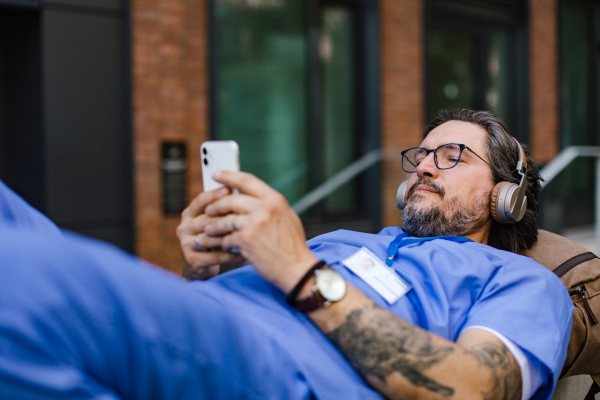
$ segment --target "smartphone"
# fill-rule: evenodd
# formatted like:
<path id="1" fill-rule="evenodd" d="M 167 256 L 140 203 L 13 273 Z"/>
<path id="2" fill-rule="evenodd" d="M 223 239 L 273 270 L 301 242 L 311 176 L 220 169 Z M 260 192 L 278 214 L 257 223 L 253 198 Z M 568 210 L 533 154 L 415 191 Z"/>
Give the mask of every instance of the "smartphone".
<path id="1" fill-rule="evenodd" d="M 213 180 L 212 175 L 215 171 L 221 170 L 240 171 L 239 154 L 239 147 L 236 141 L 230 140 L 223 140 L 221 141 L 210 141 L 204 142 L 201 146 L 200 153 L 202 161 L 202 174 L 204 191 L 209 191 L 225 186 Z"/>

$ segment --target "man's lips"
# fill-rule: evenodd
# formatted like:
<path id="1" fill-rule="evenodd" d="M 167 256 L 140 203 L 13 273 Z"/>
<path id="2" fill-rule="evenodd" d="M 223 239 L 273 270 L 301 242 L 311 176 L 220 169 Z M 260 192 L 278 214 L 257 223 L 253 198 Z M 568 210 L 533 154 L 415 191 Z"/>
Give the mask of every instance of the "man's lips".
<path id="1" fill-rule="evenodd" d="M 409 188 L 407 199 L 412 199 L 413 195 L 417 194 L 421 196 L 429 193 L 438 194 L 443 200 L 445 193 L 443 187 L 432 180 L 428 178 L 423 178 L 425 179 L 420 179 L 411 185 L 410 190 Z"/>
<path id="2" fill-rule="evenodd" d="M 439 192 L 438 190 L 430 186 L 426 185 L 419 185 L 414 189 L 413 193 L 422 192 L 427 192 L 434 193 L 438 194 Z"/>

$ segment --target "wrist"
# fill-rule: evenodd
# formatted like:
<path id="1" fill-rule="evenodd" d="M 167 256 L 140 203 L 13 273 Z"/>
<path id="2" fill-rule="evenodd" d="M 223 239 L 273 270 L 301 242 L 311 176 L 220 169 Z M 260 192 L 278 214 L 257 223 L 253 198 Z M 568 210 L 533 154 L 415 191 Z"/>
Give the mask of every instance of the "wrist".
<path id="1" fill-rule="evenodd" d="M 310 268 L 320 261 L 310 253 L 310 257 L 306 257 L 301 261 L 294 263 L 293 265 L 287 264 L 287 268 L 285 268 L 285 274 L 281 274 L 277 282 L 272 282 L 277 286 L 287 295 L 289 294 L 300 281 L 304 275 L 308 272 Z"/>
<path id="2" fill-rule="evenodd" d="M 343 277 L 336 271 L 330 267 L 323 261 L 319 261 L 310 268 L 289 293 L 286 300 L 291 306 L 304 313 L 310 313 L 319 309 L 328 307 L 342 299 L 345 295 L 346 291 L 346 283 Z"/>
<path id="3" fill-rule="evenodd" d="M 324 261 L 318 261 L 312 265 L 297 282 L 293 288 L 289 291 L 286 300 L 286 302 L 291 305 L 295 305 L 298 299 L 302 297 L 302 296 L 306 290 L 305 287 L 312 287 L 311 280 L 314 284 L 315 279 L 314 274 L 317 269 L 321 268 L 326 265 Z"/>

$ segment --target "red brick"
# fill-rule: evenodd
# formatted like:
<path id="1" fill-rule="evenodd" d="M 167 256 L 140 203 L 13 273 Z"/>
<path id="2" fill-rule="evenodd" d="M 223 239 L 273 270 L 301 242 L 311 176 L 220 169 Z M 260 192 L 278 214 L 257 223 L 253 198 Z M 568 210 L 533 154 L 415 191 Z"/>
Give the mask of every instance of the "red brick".
<path id="1" fill-rule="evenodd" d="M 529 143 L 533 158 L 542 163 L 546 163 L 556 156 L 559 149 L 559 125 L 558 120 L 559 116 L 558 69 L 558 41 L 557 0 L 529 0 L 530 19 L 529 36 L 530 95 L 529 104 L 530 128 Z"/>

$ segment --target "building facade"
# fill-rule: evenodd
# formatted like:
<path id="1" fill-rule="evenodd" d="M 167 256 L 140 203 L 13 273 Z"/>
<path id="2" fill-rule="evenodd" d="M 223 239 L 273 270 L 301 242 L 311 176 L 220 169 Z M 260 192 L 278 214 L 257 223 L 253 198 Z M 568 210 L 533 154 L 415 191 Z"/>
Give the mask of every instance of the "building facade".
<path id="1" fill-rule="evenodd" d="M 112 194 L 121 198 L 121 208 L 110 221 L 123 221 L 124 237 L 101 235 L 82 225 L 63 223 L 66 227 L 107 239 L 177 273 L 181 271 L 181 257 L 175 232 L 181 209 L 202 189 L 200 143 L 213 139 L 235 139 L 240 145 L 242 169 L 255 173 L 285 195 L 291 204 L 353 162 L 381 148 L 387 157 L 331 193 L 322 201 L 301 214 L 308 236 L 339 228 L 376 231 L 383 226 L 403 224 L 394 202 L 399 183 L 404 180 L 399 151 L 420 144 L 423 126 L 443 108 L 458 107 L 490 110 L 508 122 L 517 138 L 528 145 L 535 160 L 544 165 L 570 144 L 597 145 L 599 3 L 595 0 L 237 0 L 134 0 L 122 2 L 64 0 L 60 1 L 0 0 L 0 17 L 17 12 L 29 12 L 41 28 L 41 44 L 33 45 L 50 62 L 67 54 L 77 60 L 81 52 L 68 43 L 65 49 L 42 46 L 53 37 L 44 18 L 50 12 L 65 12 L 75 25 L 86 17 L 111 18 L 121 36 L 112 36 L 112 49 L 84 37 L 79 45 L 95 43 L 89 50 L 110 52 L 114 71 L 127 71 L 124 76 L 107 74 L 115 98 L 91 96 L 89 92 L 73 90 L 70 99 L 86 98 L 90 109 L 106 110 L 107 104 L 121 107 L 107 114 L 91 113 L 100 124 L 117 119 L 118 127 L 103 126 L 96 135 L 109 137 L 116 130 L 120 139 L 116 155 L 107 153 L 96 163 L 121 170 L 123 174 L 78 181 L 72 185 L 89 197 L 95 179 L 105 179 L 105 185 L 125 188 Z M 542 201 L 541 226 L 558 232 L 567 225 L 593 223 L 593 167 L 584 161 L 551 185 Z M 60 224 L 48 198 L 55 186 L 45 177 L 37 190 L 19 177 L 16 190 L 33 192 L 28 198 Z M 10 128 L 11 98 L 0 96 L 0 127 Z M 77 127 L 85 138 L 96 134 L 84 118 L 63 136 L 65 142 Z M 48 115 L 49 97 L 37 94 L 41 105 L 27 106 L 37 116 Z M 41 63 L 40 82 L 69 82 L 68 78 L 42 73 L 48 62 Z M 45 118 L 40 117 L 38 133 L 45 144 L 56 140 L 47 133 Z M 11 69 L 0 59 L 0 85 L 8 83 Z M 0 165 L 0 176 L 9 182 L 15 175 L 14 168 Z M 34 167 L 28 177 L 59 164 L 59 160 Z M 62 117 L 55 129 L 68 122 L 68 107 L 53 110 Z M 82 160 L 73 156 L 74 148 L 63 156 L 75 166 Z M 1 45 L 14 41 L 5 28 Z M 45 148 L 36 150 L 42 154 L 54 154 Z M 92 155 L 92 145 L 82 145 Z M 114 164 L 116 156 L 126 164 Z M 566 216 L 564 210 L 579 210 Z M 80 221 L 100 221 L 91 217 Z"/>
<path id="2" fill-rule="evenodd" d="M 492 110 L 508 121 L 518 138 L 531 146 L 534 157 L 541 163 L 549 162 L 560 150 L 559 127 L 558 0 L 505 1 L 457 1 L 389 0 L 371 1 L 209 0 L 201 1 L 170 1 L 168 6 L 146 1 L 132 1 L 136 183 L 137 253 L 172 269 L 181 266 L 177 240 L 172 234 L 180 218 L 161 214 L 159 148 L 163 141 L 185 142 L 189 153 L 187 175 L 188 199 L 201 190 L 200 142 L 210 139 L 235 139 L 240 143 L 242 165 L 285 193 L 290 203 L 349 163 L 377 147 L 396 154 L 421 142 L 423 125 L 435 115 L 437 109 L 458 106 Z M 391 157 L 352 183 L 318 206 L 302 215 L 309 235 L 338 226 L 376 231 L 381 226 L 403 223 L 395 204 L 395 193 L 404 176 L 399 158 Z M 276 179 L 286 173 L 294 178 L 282 182 Z M 368 185 L 365 181 L 377 181 L 378 189 Z"/>

